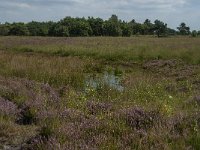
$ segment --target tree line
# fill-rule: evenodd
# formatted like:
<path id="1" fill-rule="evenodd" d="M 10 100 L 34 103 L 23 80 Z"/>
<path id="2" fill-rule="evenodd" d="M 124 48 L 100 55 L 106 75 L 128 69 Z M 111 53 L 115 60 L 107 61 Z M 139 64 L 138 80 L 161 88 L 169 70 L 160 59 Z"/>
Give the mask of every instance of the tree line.
<path id="1" fill-rule="evenodd" d="M 18 36 L 52 36 L 65 37 L 88 36 L 124 36 L 128 37 L 134 35 L 155 35 L 161 37 L 172 35 L 191 35 L 195 37 L 200 35 L 200 31 L 190 31 L 190 27 L 188 27 L 185 23 L 181 23 L 177 29 L 179 30 L 173 30 L 175 29 L 168 28 L 167 24 L 159 20 L 156 20 L 152 23 L 148 18 L 142 23 L 137 23 L 134 19 L 129 22 L 118 19 L 118 15 L 112 15 L 108 20 L 104 20 L 100 18 L 89 17 L 87 18 L 80 18 L 66 17 L 57 22 L 50 21 L 48 22 L 38 22 L 34 21 L 27 23 L 8 23 L 0 24 L 0 35 L 3 36 L 13 35 Z"/>

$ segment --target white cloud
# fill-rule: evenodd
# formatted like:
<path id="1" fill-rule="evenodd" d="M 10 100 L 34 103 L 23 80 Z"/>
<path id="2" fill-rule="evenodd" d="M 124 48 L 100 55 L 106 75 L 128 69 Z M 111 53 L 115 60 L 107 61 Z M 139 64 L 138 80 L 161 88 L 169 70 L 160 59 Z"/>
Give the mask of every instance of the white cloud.
<path id="1" fill-rule="evenodd" d="M 25 3 L 16 3 L 14 4 L 13 5 L 20 8 L 31 8 L 31 6 L 29 4 Z"/>
<path id="2" fill-rule="evenodd" d="M 34 20 L 43 21 L 54 20 L 58 20 L 66 16 L 81 17 L 85 16 L 85 17 L 89 16 L 100 17 L 106 20 L 112 14 L 116 14 L 122 19 L 128 20 L 135 19 L 140 22 L 144 21 L 144 19 L 148 18 L 152 20 L 159 19 L 167 22 L 170 26 L 175 28 L 181 22 L 179 21 L 184 21 L 195 28 L 199 28 L 200 24 L 199 16 L 200 12 L 199 8 L 200 4 L 200 0 L 0 0 L 0 22 L 4 22 L 7 21 L 11 22 L 16 21 L 29 21 Z M 16 15 L 10 15 L 14 13 Z"/>
<path id="3" fill-rule="evenodd" d="M 7 1 L 0 3 L 0 7 L 6 8 L 10 11 L 11 10 L 20 9 L 24 8 L 24 9 L 28 8 L 32 8 L 30 7 L 32 6 L 27 3 L 14 1 L 15 2 L 11 1 L 7 0 L 9 1 Z"/>

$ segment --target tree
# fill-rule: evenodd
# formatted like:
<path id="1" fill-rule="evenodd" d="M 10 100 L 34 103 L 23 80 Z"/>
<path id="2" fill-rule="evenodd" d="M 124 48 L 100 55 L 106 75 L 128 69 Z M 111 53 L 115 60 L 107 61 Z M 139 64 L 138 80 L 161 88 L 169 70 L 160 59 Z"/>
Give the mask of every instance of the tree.
<path id="1" fill-rule="evenodd" d="M 193 30 L 192 33 L 192 37 L 197 37 L 198 36 L 198 32 L 195 30 Z"/>
<path id="2" fill-rule="evenodd" d="M 185 23 L 181 23 L 178 28 L 179 32 L 173 29 L 167 27 L 167 24 L 159 20 L 155 20 L 155 22 L 151 24 L 151 20 L 147 19 L 142 23 L 138 23 L 133 19 L 129 22 L 118 19 L 118 15 L 112 15 L 108 20 L 104 20 L 100 18 L 89 17 L 87 18 L 80 18 L 66 17 L 57 22 L 51 22 L 53 21 L 45 22 L 38 22 L 34 21 L 27 23 L 8 23 L 0 24 L 0 35 L 6 36 L 7 35 L 16 35 L 45 36 L 62 36 L 66 37 L 69 36 L 73 37 L 78 36 L 126 36 L 128 37 L 132 35 L 151 35 L 155 34 L 159 37 L 169 35 L 174 35 L 178 34 L 185 35 L 190 35 L 190 29 Z M 200 31 L 193 31 L 191 36 L 200 36 Z"/>
<path id="3" fill-rule="evenodd" d="M 154 26 L 149 19 L 146 19 L 143 24 L 142 27 L 142 31 L 144 35 L 152 35 L 153 34 Z"/>
<path id="4" fill-rule="evenodd" d="M 94 36 L 102 36 L 103 34 L 103 25 L 104 21 L 100 18 L 92 18 L 94 17 L 90 18 L 89 16 L 88 21 L 90 25 Z"/>
<path id="5" fill-rule="evenodd" d="M 119 18 L 115 15 L 113 15 L 108 19 L 110 20 L 105 21 L 104 24 L 103 28 L 104 32 L 104 35 L 109 36 L 121 36 L 122 34 L 122 30 L 120 26 L 121 21 L 117 19 Z"/>
<path id="6" fill-rule="evenodd" d="M 29 35 L 29 31 L 27 27 L 24 23 L 13 23 L 12 25 L 11 23 L 11 28 L 9 32 L 9 35 L 13 35 L 20 36 L 24 35 L 26 35 L 24 36 Z"/>
<path id="7" fill-rule="evenodd" d="M 67 26 L 62 25 L 59 23 L 55 24 L 49 29 L 49 35 L 52 36 L 67 37 L 69 36 L 69 31 Z"/>
<path id="8" fill-rule="evenodd" d="M 179 34 L 182 35 L 189 35 L 190 33 L 190 27 L 186 26 L 187 25 L 183 22 L 179 25 L 180 26 L 176 28 L 179 30 Z"/>
<path id="9" fill-rule="evenodd" d="M 197 34 L 198 34 L 199 37 L 200 35 L 200 31 L 199 30 Z"/>
<path id="10" fill-rule="evenodd" d="M 125 22 L 124 21 L 121 25 L 122 32 L 122 36 L 126 37 L 130 37 L 131 35 L 132 34 L 130 25 Z"/>
<path id="11" fill-rule="evenodd" d="M 166 24 L 163 22 L 159 20 L 155 20 L 154 25 L 154 30 L 158 37 L 165 36 L 166 36 L 167 32 L 167 24 Z"/>
<path id="12" fill-rule="evenodd" d="M 0 24 L 0 35 L 5 36 L 9 35 L 10 27 L 11 26 L 7 23 L 3 24 Z"/>
<path id="13" fill-rule="evenodd" d="M 28 22 L 27 27 L 31 36 L 37 36 L 39 31 L 38 32 L 39 28 L 38 22 L 33 21 L 29 23 Z"/>
<path id="14" fill-rule="evenodd" d="M 173 36 L 177 34 L 176 31 L 176 30 L 169 28 L 167 28 L 167 33 L 168 35 L 172 35 Z"/>
<path id="15" fill-rule="evenodd" d="M 60 21 L 61 25 L 63 25 L 67 27 L 68 27 L 70 37 L 71 36 L 91 36 L 92 34 L 92 29 L 90 25 L 86 19 L 84 18 L 75 18 L 68 17 L 64 18 L 64 19 Z"/>
<path id="16" fill-rule="evenodd" d="M 138 34 L 142 34 L 142 24 L 138 23 L 133 19 L 133 20 L 128 23 L 131 29 L 132 34 L 134 35 Z"/>
<path id="17" fill-rule="evenodd" d="M 52 22 L 39 22 L 34 21 L 27 23 L 27 25 L 26 25 L 29 31 L 29 34 L 32 36 L 46 36 L 50 35 L 49 32 L 49 31 L 51 27 L 52 26 L 56 23 Z"/>

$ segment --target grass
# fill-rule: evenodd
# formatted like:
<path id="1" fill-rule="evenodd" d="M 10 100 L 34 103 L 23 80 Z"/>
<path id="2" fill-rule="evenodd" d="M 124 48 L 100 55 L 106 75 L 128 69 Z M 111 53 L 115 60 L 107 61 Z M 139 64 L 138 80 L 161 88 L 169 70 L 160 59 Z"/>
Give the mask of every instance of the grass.
<path id="1" fill-rule="evenodd" d="M 198 38 L 181 37 L 173 38 L 160 38 L 160 39 L 148 37 L 142 38 L 144 37 L 122 38 L 114 38 L 108 37 L 100 38 L 102 37 L 86 38 L 49 38 L 27 37 L 20 37 L 22 38 L 14 37 L 2 37 L 0 41 L 1 49 L 5 49 L 20 52 L 35 52 L 53 55 L 62 56 L 70 56 L 89 57 L 97 59 L 104 59 L 110 61 L 134 61 L 139 62 L 151 59 L 167 59 L 178 58 L 188 62 L 197 64 L 200 63 L 199 54 L 200 39 Z"/>
<path id="2" fill-rule="evenodd" d="M 61 38 L 39 37 L 0 37 L 0 120 L 0 149 L 12 148 L 31 149 L 125 149 L 199 149 L 200 119 L 199 115 L 200 111 L 200 91 L 199 87 L 200 83 L 200 59 L 199 38 L 178 37 L 172 38 L 163 38 L 159 39 L 150 37 L 115 38 L 107 37 L 83 38 Z M 115 86 L 110 86 L 114 79 L 107 83 L 103 78 L 105 74 L 111 74 L 115 77 L 120 79 L 120 86 L 123 86 L 123 90 L 119 91 Z M 99 82 L 97 86 L 89 86 L 86 81 L 88 77 L 95 79 Z"/>

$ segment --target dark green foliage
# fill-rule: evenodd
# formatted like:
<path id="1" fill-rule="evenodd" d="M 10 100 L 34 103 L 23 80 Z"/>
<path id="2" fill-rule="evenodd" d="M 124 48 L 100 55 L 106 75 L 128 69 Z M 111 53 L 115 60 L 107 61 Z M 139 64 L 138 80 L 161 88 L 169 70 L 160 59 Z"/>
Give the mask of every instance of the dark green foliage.
<path id="1" fill-rule="evenodd" d="M 0 24 L 0 35 L 5 36 L 9 35 L 24 36 L 48 36 L 67 37 L 90 36 L 112 36 L 116 37 L 118 36 L 129 37 L 132 35 L 152 35 L 156 34 L 159 37 L 170 35 L 176 35 L 176 33 L 183 35 L 190 35 L 190 29 L 185 23 L 181 23 L 178 28 L 179 32 L 171 28 L 167 28 L 167 24 L 157 19 L 153 24 L 150 19 L 146 19 L 143 23 L 137 23 L 134 19 L 130 22 L 124 21 L 119 19 L 117 15 L 112 15 L 108 20 L 104 20 L 100 18 L 89 17 L 87 18 L 75 18 L 68 16 L 64 18 L 57 22 L 51 22 L 53 21 L 45 22 L 38 22 L 34 21 L 27 23 L 15 23 L 9 24 L 11 23 Z M 200 32 L 197 32 L 199 36 Z"/>
<path id="2" fill-rule="evenodd" d="M 29 31 L 31 36 L 47 36 L 49 31 L 49 30 L 54 23 L 52 22 L 37 22 L 33 21 L 29 23 L 28 22 L 27 27 Z"/>
<path id="3" fill-rule="evenodd" d="M 177 34 L 176 30 L 168 28 L 167 29 L 167 34 L 170 35 L 176 35 Z"/>
<path id="4" fill-rule="evenodd" d="M 155 32 L 158 37 L 165 36 L 166 36 L 167 32 L 167 24 L 166 24 L 159 20 L 155 20 L 154 24 L 155 23 L 154 27 L 155 31 Z"/>
<path id="5" fill-rule="evenodd" d="M 130 35 L 132 34 L 130 25 L 129 25 L 125 22 L 123 22 L 121 26 L 122 30 L 122 36 L 128 37 L 132 36 Z"/>
<path id="6" fill-rule="evenodd" d="M 146 21 L 141 25 L 141 30 L 143 35 L 153 35 L 154 33 L 154 23 L 153 25 L 149 19 L 144 20 Z"/>
<path id="7" fill-rule="evenodd" d="M 200 35 L 200 31 L 199 30 L 197 34 L 198 34 L 199 37 Z"/>
<path id="8" fill-rule="evenodd" d="M 29 107 L 25 108 L 21 113 L 21 117 L 22 116 L 20 120 L 19 119 L 19 123 L 26 125 L 31 124 L 36 122 L 36 110 L 34 108 L 30 108 Z"/>
<path id="9" fill-rule="evenodd" d="M 47 126 L 44 126 L 41 128 L 40 135 L 41 136 L 45 138 L 48 138 L 53 135 L 53 130 L 51 126 L 49 125 L 45 125 Z"/>
<path id="10" fill-rule="evenodd" d="M 197 133 L 193 134 L 193 135 L 189 141 L 189 144 L 193 146 L 192 147 L 196 150 L 200 149 L 200 135 Z"/>
<path id="11" fill-rule="evenodd" d="M 69 35 L 69 30 L 67 26 L 62 25 L 58 23 L 56 25 L 55 23 L 49 31 L 49 35 L 53 36 L 64 37 L 68 37 Z"/>
<path id="12" fill-rule="evenodd" d="M 180 26 L 176 28 L 179 30 L 179 34 L 182 35 L 189 35 L 190 33 L 190 27 L 186 26 L 187 25 L 183 22 L 179 25 Z"/>
<path id="13" fill-rule="evenodd" d="M 132 20 L 129 24 L 133 35 L 141 34 L 142 32 L 142 25 L 140 23 L 136 23 L 135 20 Z"/>
<path id="14" fill-rule="evenodd" d="M 66 26 L 68 27 L 70 36 L 88 36 L 92 35 L 92 30 L 89 24 L 85 18 L 75 18 L 67 17 L 62 20 L 60 22 L 61 25 Z"/>
<path id="15" fill-rule="evenodd" d="M 25 35 L 29 35 L 29 31 L 27 27 L 24 23 L 13 23 L 11 26 L 10 30 L 9 31 L 9 35 L 15 35 L 20 36 Z"/>
<path id="16" fill-rule="evenodd" d="M 0 24 L 0 35 L 6 36 L 9 35 L 10 27 L 10 25 L 6 23 L 7 24 Z"/>
<path id="17" fill-rule="evenodd" d="M 192 33 L 192 37 L 197 37 L 198 36 L 198 32 L 195 30 L 193 30 Z"/>
<path id="18" fill-rule="evenodd" d="M 103 25 L 104 21 L 100 18 L 92 18 L 94 17 L 90 18 L 89 16 L 88 21 L 92 29 L 94 37 L 95 36 L 102 36 L 103 34 Z"/>
<path id="19" fill-rule="evenodd" d="M 121 36 L 122 34 L 122 30 L 120 26 L 120 22 L 121 22 L 116 15 L 112 15 L 110 19 L 109 20 L 104 22 L 104 35 L 109 36 Z"/>

